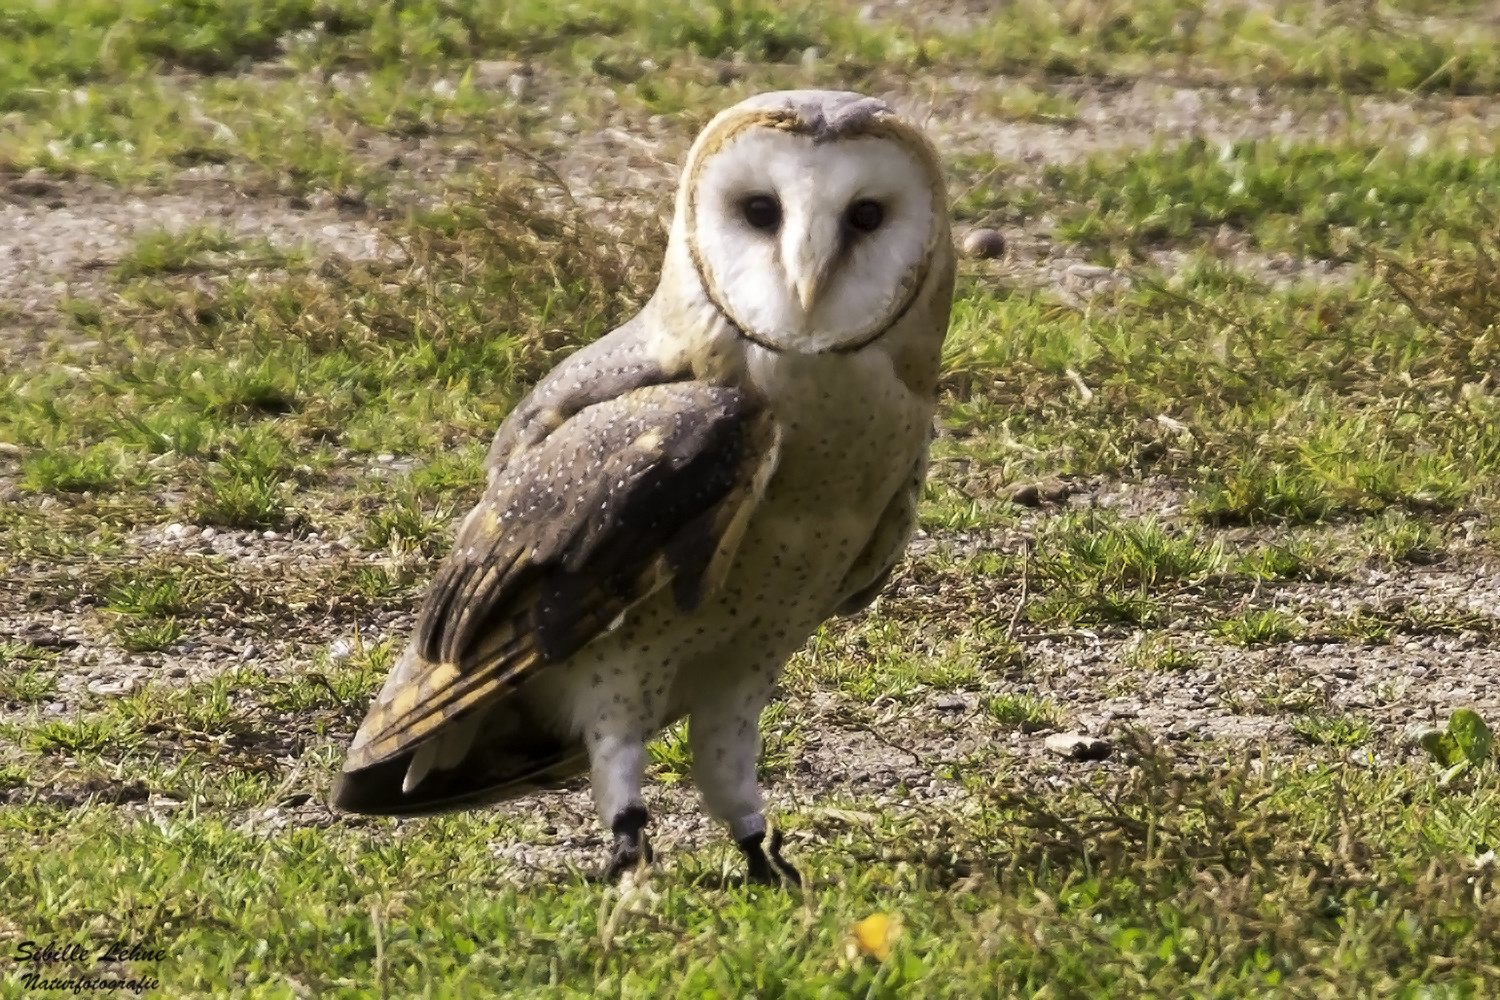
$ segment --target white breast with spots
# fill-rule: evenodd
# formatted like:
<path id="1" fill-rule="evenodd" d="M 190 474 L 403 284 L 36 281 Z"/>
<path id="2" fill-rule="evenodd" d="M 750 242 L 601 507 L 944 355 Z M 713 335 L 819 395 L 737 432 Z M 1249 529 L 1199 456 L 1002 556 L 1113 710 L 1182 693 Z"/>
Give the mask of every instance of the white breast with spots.
<path id="1" fill-rule="evenodd" d="M 522 695 L 540 720 L 547 720 L 560 736 L 579 736 L 590 726 L 624 724 L 651 732 L 690 711 L 700 700 L 742 680 L 768 696 L 782 665 L 844 596 L 839 588 L 891 499 L 906 483 L 928 434 L 932 403 L 916 398 L 894 374 L 887 355 L 872 350 L 852 357 L 770 355 L 751 358 L 750 376 L 769 399 L 782 428 L 781 458 L 767 491 L 751 520 L 723 585 L 692 614 L 682 614 L 666 589 L 628 615 L 619 627 L 542 676 Z"/>

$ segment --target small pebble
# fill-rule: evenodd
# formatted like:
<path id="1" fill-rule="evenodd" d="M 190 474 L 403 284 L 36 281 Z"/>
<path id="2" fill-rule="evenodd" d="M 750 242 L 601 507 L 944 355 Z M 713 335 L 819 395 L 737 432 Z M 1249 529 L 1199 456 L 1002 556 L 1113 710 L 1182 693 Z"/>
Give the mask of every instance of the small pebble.
<path id="1" fill-rule="evenodd" d="M 1044 741 L 1045 749 L 1060 756 L 1074 760 L 1102 760 L 1111 755 L 1112 747 L 1106 740 L 1075 733 L 1049 735 Z"/>
<path id="2" fill-rule="evenodd" d="M 1006 248 L 1006 241 L 999 231 L 987 228 L 971 230 L 963 239 L 962 248 L 964 255 L 973 258 L 997 258 L 1004 255 Z"/>

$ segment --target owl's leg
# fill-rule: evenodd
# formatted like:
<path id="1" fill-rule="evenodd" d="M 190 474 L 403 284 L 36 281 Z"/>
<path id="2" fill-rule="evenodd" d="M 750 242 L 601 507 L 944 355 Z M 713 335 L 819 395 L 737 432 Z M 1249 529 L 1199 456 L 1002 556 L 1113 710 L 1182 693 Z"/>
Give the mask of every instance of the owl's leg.
<path id="1" fill-rule="evenodd" d="M 641 791 L 646 755 L 644 740 L 641 736 L 612 736 L 594 731 L 587 740 L 591 763 L 592 790 L 600 817 L 610 828 L 614 838 L 605 878 L 614 879 L 643 862 L 649 863 L 654 858 L 645 831 L 650 816 L 642 800 Z"/>
<path id="2" fill-rule="evenodd" d="M 614 839 L 606 875 L 607 879 L 615 879 L 644 862 L 648 865 L 653 859 L 653 853 L 644 829 L 649 820 L 649 814 L 644 806 L 633 805 L 627 807 L 615 816 L 611 822 Z"/>
<path id="3" fill-rule="evenodd" d="M 769 697 L 774 674 L 769 679 L 756 675 L 738 684 L 727 684 L 698 702 L 691 713 L 689 731 L 694 781 L 708 813 L 728 825 L 732 836 L 746 857 L 750 880 L 763 884 L 802 883 L 798 871 L 780 855 L 781 835 L 777 830 L 771 836 L 768 855 L 765 843 L 767 825 L 763 814 L 764 804 L 756 782 L 756 764 L 761 744 L 758 726 L 759 715 Z"/>

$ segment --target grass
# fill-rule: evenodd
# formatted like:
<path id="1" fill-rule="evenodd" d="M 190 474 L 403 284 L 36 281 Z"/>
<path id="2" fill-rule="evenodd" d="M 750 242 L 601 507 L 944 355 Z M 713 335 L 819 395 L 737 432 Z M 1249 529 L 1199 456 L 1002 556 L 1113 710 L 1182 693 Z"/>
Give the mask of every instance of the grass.
<path id="1" fill-rule="evenodd" d="M 1044 171 L 1040 191 L 1000 184 L 977 189 L 958 211 L 978 218 L 996 212 L 1022 218 L 1051 209 L 1060 213 L 1055 233 L 1064 240 L 1090 245 L 1125 247 L 1188 242 L 1223 225 L 1246 235 L 1254 247 L 1323 259 L 1347 257 L 1377 238 L 1383 246 L 1398 246 L 1417 233 L 1471 217 L 1500 180 L 1493 162 L 1445 149 L 1403 155 L 1383 146 L 1364 144 L 1293 144 L 1280 140 L 1244 140 L 1220 147 L 1199 139 L 1155 148 L 1124 157 L 1098 155 L 1080 166 L 1056 166 Z"/>
<path id="2" fill-rule="evenodd" d="M 1269 609 L 1250 610 L 1218 620 L 1211 627 L 1211 631 L 1225 641 L 1242 646 L 1258 646 L 1285 643 L 1296 637 L 1299 632 L 1299 624 L 1294 616 L 1273 608 Z"/>
<path id="3" fill-rule="evenodd" d="M 0 660 L 0 697 L 9 702 L 24 704 L 38 704 L 52 697 L 58 688 L 55 673 L 44 670 L 41 664 L 33 661 L 24 661 L 20 658 Z"/>
<path id="4" fill-rule="evenodd" d="M 5 863 L 6 882 L 39 898 L 32 932 L 67 935 L 79 919 L 106 935 L 130 930 L 121 913 L 165 907 L 160 932 L 174 959 L 150 967 L 177 996 L 228 988 L 259 995 L 285 990 L 288 978 L 331 996 L 372 989 L 414 994 L 432 986 L 455 996 L 508 995 L 568 996 L 590 983 L 641 996 L 667 981 L 723 995 L 780 984 L 784 996 L 899 995 L 965 981 L 1025 992 L 1043 984 L 1106 998 L 1191 989 L 1211 962 L 1218 996 L 1312 988 L 1331 974 L 1358 991 L 1396 982 L 1456 996 L 1483 992 L 1491 981 L 1497 915 L 1488 900 L 1492 872 L 1472 860 L 1496 829 L 1493 793 L 1440 791 L 1430 779 L 1342 769 L 1194 765 L 1156 752 L 1107 786 L 1054 798 L 1000 776 L 977 789 L 986 818 L 954 824 L 944 811 L 864 829 L 792 831 L 810 886 L 808 896 L 720 886 L 717 853 L 682 858 L 681 877 L 621 896 L 578 882 L 530 888 L 495 881 L 484 840 L 525 830 L 479 815 L 415 821 L 403 835 L 359 828 L 331 838 L 297 830 L 247 830 L 183 810 L 152 820 L 114 821 L 107 806 L 86 810 L 71 827 L 55 828 L 55 812 L 36 805 L 10 814 L 12 821 L 55 830 L 73 849 Z M 880 910 L 901 916 L 902 930 L 885 962 L 845 953 L 853 923 Z M 1258 900 L 1253 936 L 1235 921 L 1251 899 Z M 188 892 L 196 902 L 192 915 L 170 910 Z M 57 884 L 76 888 L 68 898 L 44 892 Z M 258 889 L 250 896 L 242 873 L 254 871 Z M 1462 964 L 1433 960 L 1462 953 Z"/>
<path id="5" fill-rule="evenodd" d="M 1441 778 L 1381 715 L 1339 710 L 1323 658 L 1400 660 L 1419 637 L 1441 657 L 1486 656 L 1500 628 L 1487 608 L 1411 582 L 1464 571 L 1495 556 L 1499 234 L 1494 157 L 1477 135 L 1459 143 L 1466 94 L 1500 93 L 1500 41 L 1474 2 L 1010 4 L 960 25 L 915 6 L 862 15 L 856 4 L 605 0 L 571 3 L 84 0 L 0 12 L 0 184 L 30 211 L 55 200 L 191 197 L 232 211 L 157 219 L 74 272 L 55 308 L 0 304 L 0 888 L 29 907 L 0 919 L 0 936 L 92 944 L 122 935 L 166 948 L 163 961 L 126 963 L 172 996 L 1266 996 L 1482 997 L 1500 991 L 1494 847 L 1500 823 L 1488 770 Z M 752 92 L 786 86 L 853 86 L 932 106 L 962 225 L 999 224 L 1013 249 L 1005 262 L 962 263 L 943 371 L 933 469 L 919 508 L 923 540 L 874 607 L 824 625 L 790 664 L 761 726 L 761 768 L 806 893 L 749 888 L 724 837 L 659 838 L 664 857 L 646 884 L 605 888 L 582 877 L 602 860 L 580 786 L 504 808 L 398 822 L 333 816 L 321 804 L 366 703 L 401 651 L 421 591 L 481 488 L 490 435 L 518 398 L 561 357 L 635 314 L 660 268 L 666 170 L 713 111 Z M 1127 87 L 1154 127 L 1160 89 L 1198 86 L 1210 103 L 1241 87 L 1300 121 L 1342 120 L 1326 133 L 998 159 L 991 133 L 1092 136 L 1099 95 Z M 694 810 L 684 724 L 651 743 L 651 810 L 673 825 Z M 1068 296 L 1034 278 L 1033 252 L 1110 267 L 1112 290 Z M 1178 698 L 1215 720 L 1275 725 L 1252 753 L 1240 739 L 1176 740 Z M 1085 769 L 1041 752 L 1042 731 L 1105 728 L 1113 756 Z M 1378 145 L 1363 93 L 1410 109 L 1429 141 Z M 888 958 L 862 952 L 853 929 L 873 913 L 897 918 Z M 358 260 L 330 254 L 315 238 L 331 223 L 364 239 Z M 646 180 L 577 183 L 594 159 Z M 1405 675 L 1366 684 L 1380 701 L 1399 702 Z M 33 993 L 13 970 L 0 995 Z"/>
<path id="6" fill-rule="evenodd" d="M 1368 721 L 1347 715 L 1332 716 L 1316 712 L 1309 712 L 1293 720 L 1293 730 L 1310 744 L 1328 746 L 1357 747 L 1370 741 L 1375 732 Z"/>
<path id="7" fill-rule="evenodd" d="M 1130 651 L 1125 660 L 1127 666 L 1137 668 L 1171 672 L 1191 670 L 1199 666 L 1203 660 L 1202 653 L 1188 647 L 1167 633 L 1159 632 L 1143 635 L 1140 640 Z"/>
<path id="8" fill-rule="evenodd" d="M 1031 694 L 1021 693 L 1005 693 L 988 698 L 983 706 L 985 710 L 1001 727 L 1022 729 L 1028 731 L 1052 727 L 1062 721 L 1062 712 L 1055 704 Z"/>

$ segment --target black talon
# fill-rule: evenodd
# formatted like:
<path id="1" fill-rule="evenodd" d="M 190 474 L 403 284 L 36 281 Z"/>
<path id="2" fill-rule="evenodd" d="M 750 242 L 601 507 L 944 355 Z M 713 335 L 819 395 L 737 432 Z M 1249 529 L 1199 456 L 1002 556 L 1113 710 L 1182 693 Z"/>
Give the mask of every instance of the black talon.
<path id="1" fill-rule="evenodd" d="M 640 865 L 643 861 L 648 864 L 653 860 L 653 852 L 643 831 L 649 819 L 648 811 L 641 805 L 631 805 L 620 811 L 611 823 L 614 839 L 609 866 L 606 871 L 606 879 L 616 880 L 626 871 Z"/>
<path id="2" fill-rule="evenodd" d="M 783 838 L 781 829 L 775 829 L 772 834 L 769 849 L 770 860 L 784 879 L 792 885 L 800 887 L 802 883 L 802 877 L 796 868 L 782 856 L 781 849 Z"/>
<path id="3" fill-rule="evenodd" d="M 782 835 L 780 830 L 775 830 L 771 835 L 769 857 L 764 845 L 765 835 L 763 831 L 748 835 L 737 842 L 741 850 L 746 856 L 748 864 L 748 879 L 753 883 L 765 885 L 778 885 L 784 882 L 800 887 L 802 881 L 801 876 L 794 867 L 781 856 Z"/>
<path id="4" fill-rule="evenodd" d="M 759 831 L 736 841 L 739 847 L 746 857 L 748 865 L 748 878 L 750 882 L 758 884 L 775 884 L 777 880 L 776 874 L 767 856 L 763 846 L 765 835 L 764 831 Z"/>

